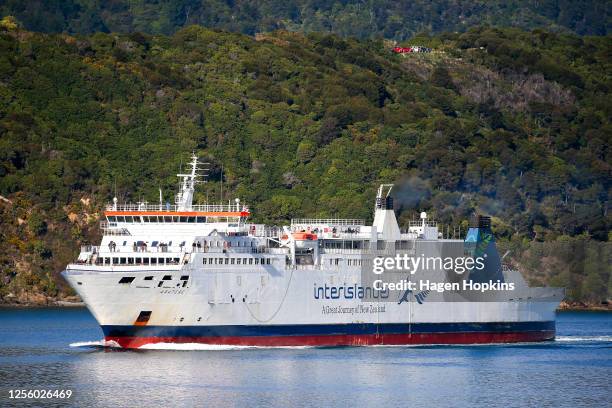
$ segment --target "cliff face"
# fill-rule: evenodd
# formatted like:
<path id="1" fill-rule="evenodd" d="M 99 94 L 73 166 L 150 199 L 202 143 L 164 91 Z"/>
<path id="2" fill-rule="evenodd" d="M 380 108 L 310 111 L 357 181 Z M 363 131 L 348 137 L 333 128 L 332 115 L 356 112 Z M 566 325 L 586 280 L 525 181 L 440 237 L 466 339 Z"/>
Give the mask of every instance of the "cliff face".
<path id="1" fill-rule="evenodd" d="M 433 48 L 433 53 L 396 56 L 385 41 L 361 41 L 320 34 L 303 35 L 281 31 L 254 37 L 189 27 L 171 36 L 96 34 L 87 36 L 49 35 L 27 32 L 5 18 L 0 24 L 0 195 L 0 297 L 4 303 L 41 293 L 57 299 L 71 294 L 58 274 L 77 254 L 79 245 L 99 240 L 97 225 L 103 204 L 116 195 L 121 200 L 156 202 L 161 186 L 165 200 L 172 200 L 176 174 L 192 150 L 212 163 L 208 184 L 199 187 L 195 201 L 219 200 L 222 177 L 224 197 L 237 196 L 250 205 L 258 222 L 278 223 L 300 216 L 360 217 L 371 220 L 371 202 L 379 182 L 396 182 L 397 211 L 401 225 L 425 209 L 441 223 L 457 231 L 474 212 L 491 215 L 498 240 L 512 250 L 510 257 L 536 283 L 551 283 L 570 288 L 571 300 L 605 301 L 610 292 L 609 246 L 610 136 L 610 37 L 582 37 L 538 31 L 477 28 L 462 34 L 417 37 L 410 42 Z"/>

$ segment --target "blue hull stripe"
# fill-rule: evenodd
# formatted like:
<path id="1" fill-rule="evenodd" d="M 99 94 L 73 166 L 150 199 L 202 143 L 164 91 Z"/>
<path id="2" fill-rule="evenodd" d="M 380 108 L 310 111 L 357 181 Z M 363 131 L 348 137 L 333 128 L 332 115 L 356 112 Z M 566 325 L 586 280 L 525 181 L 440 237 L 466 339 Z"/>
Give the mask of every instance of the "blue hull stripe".
<path id="1" fill-rule="evenodd" d="M 524 332 L 555 331 L 555 321 L 541 321 L 539 322 L 512 322 L 490 323 L 426 323 L 404 324 L 351 324 L 287 325 L 232 325 L 210 326 L 131 326 L 105 325 L 101 326 L 105 336 L 150 337 L 239 337 L 262 336 L 355 335 L 364 335 L 444 333 L 509 333 Z"/>

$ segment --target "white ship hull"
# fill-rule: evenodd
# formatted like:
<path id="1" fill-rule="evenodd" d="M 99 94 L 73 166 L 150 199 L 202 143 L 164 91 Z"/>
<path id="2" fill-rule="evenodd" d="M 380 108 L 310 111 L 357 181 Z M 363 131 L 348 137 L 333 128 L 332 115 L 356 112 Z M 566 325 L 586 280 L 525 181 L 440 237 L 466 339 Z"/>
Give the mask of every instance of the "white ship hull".
<path id="1" fill-rule="evenodd" d="M 407 303 L 393 300 L 370 301 L 342 296 L 326 299 L 314 288 L 329 287 L 359 287 L 360 269 L 341 271 L 337 269 L 322 270 L 276 269 L 266 265 L 257 269 L 227 270 L 181 267 L 162 270 L 131 270 L 95 271 L 91 269 L 69 269 L 63 274 L 86 303 L 104 331 L 106 339 L 115 341 L 124 347 L 136 347 L 153 342 L 175 342 L 274 346 L 307 345 L 325 346 L 389 344 L 449 344 L 541 341 L 554 339 L 555 310 L 563 295 L 559 291 L 552 290 L 538 298 L 507 301 L 446 302 L 424 299 L 421 303 L 412 296 Z M 151 311 L 147 325 L 139 325 L 136 320 L 142 311 Z M 135 277 L 130 284 L 119 284 L 120 277 Z M 184 287 L 181 276 L 189 276 Z M 161 281 L 167 275 L 173 276 L 171 280 Z M 153 276 L 153 280 L 145 281 L 145 276 Z"/>

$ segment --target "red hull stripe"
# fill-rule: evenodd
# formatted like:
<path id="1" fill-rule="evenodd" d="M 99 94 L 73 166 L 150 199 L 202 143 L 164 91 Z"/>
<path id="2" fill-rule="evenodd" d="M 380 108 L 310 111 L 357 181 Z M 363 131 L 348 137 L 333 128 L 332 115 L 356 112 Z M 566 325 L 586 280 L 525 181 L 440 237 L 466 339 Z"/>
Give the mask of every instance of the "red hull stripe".
<path id="1" fill-rule="evenodd" d="M 546 330 L 544 331 L 510 332 L 506 333 L 500 332 L 415 333 L 403 334 L 328 335 L 286 336 L 240 336 L 224 337 L 220 336 L 176 337 L 105 336 L 106 341 L 114 341 L 124 348 L 137 348 L 147 344 L 158 343 L 194 343 L 216 345 L 261 346 L 316 346 L 320 347 L 337 346 L 401 345 L 451 344 L 476 344 L 499 343 L 533 342 L 553 340 L 555 336 L 555 330 Z"/>

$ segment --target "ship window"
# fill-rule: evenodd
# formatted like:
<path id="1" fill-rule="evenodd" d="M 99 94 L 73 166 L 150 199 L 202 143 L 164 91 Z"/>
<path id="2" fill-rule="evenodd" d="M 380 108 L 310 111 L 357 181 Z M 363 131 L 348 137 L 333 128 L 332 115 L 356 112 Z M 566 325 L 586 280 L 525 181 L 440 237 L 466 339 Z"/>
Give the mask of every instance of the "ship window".
<path id="1" fill-rule="evenodd" d="M 116 217 L 114 216 L 111 216 L 107 217 L 108 222 L 116 222 Z"/>
<path id="2" fill-rule="evenodd" d="M 184 275 L 180 277 L 180 280 L 188 280 L 189 278 L 189 276 L 188 275 Z"/>
<path id="3" fill-rule="evenodd" d="M 204 217 L 200 216 L 196 218 L 196 222 L 199 223 L 206 223 L 206 217 Z"/>
<path id="4" fill-rule="evenodd" d="M 172 221 L 172 216 L 164 216 L 164 222 L 171 223 Z"/>
<path id="5" fill-rule="evenodd" d="M 186 218 L 188 217 L 182 216 L 180 218 L 180 222 L 182 222 L 182 223 L 186 222 Z"/>
<path id="6" fill-rule="evenodd" d="M 166 275 L 161 279 L 164 281 L 168 280 L 172 280 L 172 276 L 170 275 Z"/>
<path id="7" fill-rule="evenodd" d="M 233 266 L 235 262 L 235 259 L 233 258 L 231 258 L 231 262 L 230 262 Z"/>
<path id="8" fill-rule="evenodd" d="M 143 324 L 148 322 L 151 316 L 152 312 L 150 311 L 141 311 L 139 314 L 139 315 L 136 320 L 136 323 L 143 323 Z"/>
<path id="9" fill-rule="evenodd" d="M 106 265 L 110 265 L 110 260 L 112 259 L 108 258 L 104 258 L 104 262 Z"/>
<path id="10" fill-rule="evenodd" d="M 152 258 L 150 259 L 151 265 L 156 265 L 157 263 L 157 258 Z"/>
<path id="11" fill-rule="evenodd" d="M 172 259 L 170 258 L 165 258 L 165 261 L 166 265 L 172 264 L 171 263 Z"/>
<path id="12" fill-rule="evenodd" d="M 190 223 L 194 223 L 195 221 L 195 217 L 191 216 L 187 218 L 187 222 Z"/>
<path id="13" fill-rule="evenodd" d="M 119 258 L 112 258 L 112 263 L 114 264 L 118 264 L 119 262 Z"/>
<path id="14" fill-rule="evenodd" d="M 145 281 L 149 281 L 153 280 L 153 276 L 148 276 L 144 277 L 144 279 Z"/>
<path id="15" fill-rule="evenodd" d="M 127 245 L 127 241 L 123 241 L 123 242 L 122 246 L 126 246 Z"/>
<path id="16" fill-rule="evenodd" d="M 259 258 L 255 258 L 255 265 L 258 265 L 259 263 Z"/>
<path id="17" fill-rule="evenodd" d="M 203 258 L 202 262 L 203 264 L 207 264 L 207 258 Z"/>
<path id="18" fill-rule="evenodd" d="M 143 258 L 143 264 L 145 265 L 149 265 L 149 258 Z"/>
<path id="19" fill-rule="evenodd" d="M 249 263 L 250 265 L 253 264 L 253 258 L 249 258 Z"/>
<path id="20" fill-rule="evenodd" d="M 152 247 L 157 247 L 158 245 L 158 241 L 153 241 L 152 243 Z"/>
<path id="21" fill-rule="evenodd" d="M 271 263 L 271 259 L 269 258 L 266 259 L 266 264 L 270 265 Z"/>
<path id="22" fill-rule="evenodd" d="M 241 263 L 241 258 L 237 258 L 236 262 L 239 266 Z"/>
<path id="23" fill-rule="evenodd" d="M 126 215 L 125 220 L 128 223 L 132 223 L 134 222 L 134 218 L 131 216 L 127 216 Z"/>
<path id="24" fill-rule="evenodd" d="M 174 262 L 175 264 L 179 264 L 180 259 L 178 258 L 174 258 Z"/>
<path id="25" fill-rule="evenodd" d="M 118 263 L 122 264 L 126 264 L 126 258 L 122 257 L 121 259 L 120 257 L 120 262 Z"/>
<path id="26" fill-rule="evenodd" d="M 137 265 L 141 265 L 142 263 L 142 258 L 135 258 L 135 262 Z"/>
<path id="27" fill-rule="evenodd" d="M 130 284 L 135 278 L 131 276 L 125 276 L 121 278 L 118 283 L 121 284 Z"/>
<path id="28" fill-rule="evenodd" d="M 180 218 L 182 217 L 177 216 L 173 216 L 173 222 L 180 222 Z"/>
<path id="29" fill-rule="evenodd" d="M 134 264 L 134 258 L 129 257 L 131 258 L 127 258 L 127 263 L 130 265 Z"/>
<path id="30" fill-rule="evenodd" d="M 123 216 L 117 216 L 117 222 L 125 222 L 125 217 Z"/>
<path id="31" fill-rule="evenodd" d="M 172 247 L 170 246 L 172 246 L 172 242 L 171 240 L 168 244 L 168 246 Z"/>
<path id="32" fill-rule="evenodd" d="M 225 258 L 225 262 L 223 262 L 227 265 L 229 263 L 229 259 L 227 258 Z"/>

